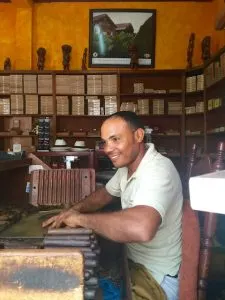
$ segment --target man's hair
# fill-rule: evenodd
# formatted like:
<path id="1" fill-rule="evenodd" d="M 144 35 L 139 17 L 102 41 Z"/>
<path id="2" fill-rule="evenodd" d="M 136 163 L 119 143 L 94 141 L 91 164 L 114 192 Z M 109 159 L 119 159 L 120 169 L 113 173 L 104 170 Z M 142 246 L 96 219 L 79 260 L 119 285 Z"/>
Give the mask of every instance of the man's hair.
<path id="1" fill-rule="evenodd" d="M 145 129 L 140 119 L 137 115 L 137 114 L 131 111 L 120 111 L 108 116 L 107 120 L 108 119 L 116 118 L 120 118 L 124 120 L 132 129 L 137 130 L 139 128 Z"/>

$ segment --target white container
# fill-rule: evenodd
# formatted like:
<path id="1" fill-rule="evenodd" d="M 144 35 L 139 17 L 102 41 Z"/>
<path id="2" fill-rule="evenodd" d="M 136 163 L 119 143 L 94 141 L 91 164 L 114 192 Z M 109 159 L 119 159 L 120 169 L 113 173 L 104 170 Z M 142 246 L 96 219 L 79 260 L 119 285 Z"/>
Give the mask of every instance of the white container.
<path id="1" fill-rule="evenodd" d="M 191 206 L 194 210 L 196 210 L 216 213 L 225 214 L 225 170 L 219 171 L 206 174 L 199 176 L 191 177 L 189 181 L 190 198 Z"/>

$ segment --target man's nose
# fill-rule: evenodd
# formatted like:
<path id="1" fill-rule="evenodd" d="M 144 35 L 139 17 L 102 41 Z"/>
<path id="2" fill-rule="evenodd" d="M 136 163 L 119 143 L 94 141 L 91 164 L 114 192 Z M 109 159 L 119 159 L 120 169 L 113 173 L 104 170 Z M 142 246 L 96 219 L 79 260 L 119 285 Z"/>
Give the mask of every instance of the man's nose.
<path id="1" fill-rule="evenodd" d="M 104 150 L 106 154 L 109 154 L 112 150 L 113 146 L 112 148 L 112 143 L 108 142 L 106 142 L 104 146 Z"/>

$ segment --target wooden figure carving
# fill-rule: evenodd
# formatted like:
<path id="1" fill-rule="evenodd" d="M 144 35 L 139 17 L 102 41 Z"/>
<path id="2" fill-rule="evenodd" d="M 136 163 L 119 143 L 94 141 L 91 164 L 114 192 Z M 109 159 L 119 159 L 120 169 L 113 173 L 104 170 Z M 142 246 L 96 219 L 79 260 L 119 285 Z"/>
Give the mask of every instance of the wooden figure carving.
<path id="1" fill-rule="evenodd" d="M 191 66 L 193 65 L 192 62 L 194 50 L 195 40 L 195 33 L 191 33 L 190 38 L 189 36 L 189 40 L 187 52 L 187 67 L 188 69 L 193 67 Z"/>
<path id="2" fill-rule="evenodd" d="M 5 71 L 10 70 L 11 70 L 11 61 L 9 57 L 7 57 L 4 62 L 4 69 Z"/>
<path id="3" fill-rule="evenodd" d="M 129 46 L 128 49 L 128 53 L 131 59 L 130 61 L 130 65 L 132 69 L 137 69 L 138 67 L 138 50 L 136 46 L 136 45 L 133 44 Z"/>
<path id="4" fill-rule="evenodd" d="M 86 48 L 85 47 L 83 54 L 82 60 L 82 64 L 81 69 L 83 70 L 87 70 L 87 53 L 88 49 Z"/>
<path id="5" fill-rule="evenodd" d="M 46 49 L 42 47 L 38 48 L 37 52 L 38 58 L 37 67 L 39 71 L 42 70 L 44 70 L 45 58 L 46 53 Z"/>
<path id="6" fill-rule="evenodd" d="M 70 55 L 72 48 L 70 45 L 65 45 L 67 44 L 63 45 L 62 44 L 63 58 L 63 67 L 65 71 L 68 71 L 70 67 Z"/>
<path id="7" fill-rule="evenodd" d="M 211 54 L 211 37 L 209 36 L 205 36 L 207 37 L 204 37 L 201 43 L 202 52 L 202 56 L 201 57 L 203 61 L 204 62 L 208 60 L 209 58 L 210 60 Z"/>

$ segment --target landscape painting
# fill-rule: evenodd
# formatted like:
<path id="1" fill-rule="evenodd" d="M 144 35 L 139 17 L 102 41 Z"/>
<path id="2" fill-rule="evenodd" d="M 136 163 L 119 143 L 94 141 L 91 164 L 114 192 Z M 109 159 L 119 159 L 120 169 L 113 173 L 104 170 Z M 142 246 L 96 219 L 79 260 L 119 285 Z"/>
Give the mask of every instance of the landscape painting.
<path id="1" fill-rule="evenodd" d="M 91 9 L 90 14 L 89 49 L 89 67 L 129 67 L 131 59 L 130 51 L 128 50 L 135 47 L 138 58 L 138 65 L 144 67 L 149 67 L 153 68 L 155 64 L 155 47 L 156 25 L 156 10 L 151 9 L 145 10 L 137 10 L 131 9 L 127 10 L 117 9 Z"/>

